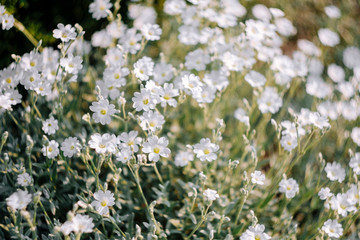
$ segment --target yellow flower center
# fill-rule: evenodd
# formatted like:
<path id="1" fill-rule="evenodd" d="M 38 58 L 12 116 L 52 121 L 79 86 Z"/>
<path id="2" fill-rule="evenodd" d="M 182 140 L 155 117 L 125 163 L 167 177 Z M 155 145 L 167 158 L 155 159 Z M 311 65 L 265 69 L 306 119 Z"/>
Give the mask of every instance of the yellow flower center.
<path id="1" fill-rule="evenodd" d="M 134 145 L 134 141 L 129 141 L 128 144 L 128 146 L 130 146 Z"/>
<path id="2" fill-rule="evenodd" d="M 144 101 L 143 99 L 143 104 L 147 105 L 149 103 L 149 99 L 145 99 Z"/>
<path id="3" fill-rule="evenodd" d="M 103 144 L 99 144 L 100 149 L 101 148 L 105 148 L 105 145 Z"/>
<path id="4" fill-rule="evenodd" d="M 291 190 L 291 186 L 287 186 L 286 190 L 287 189 L 289 192 Z"/>
<path id="5" fill-rule="evenodd" d="M 53 150 L 52 146 L 51 148 L 50 146 L 48 149 L 48 152 L 52 152 Z"/>
<path id="6" fill-rule="evenodd" d="M 150 122 L 149 124 L 151 127 L 155 127 L 156 124 L 154 122 Z"/>
<path id="7" fill-rule="evenodd" d="M 31 67 L 34 67 L 36 65 L 34 61 L 31 61 L 30 64 Z"/>
<path id="8" fill-rule="evenodd" d="M 158 154 L 160 151 L 161 150 L 157 147 L 154 148 L 154 153 Z"/>
<path id="9" fill-rule="evenodd" d="M 161 76 L 164 77 L 167 75 L 164 73 L 162 73 Z"/>
<path id="10" fill-rule="evenodd" d="M 67 35 L 68 34 L 64 33 L 61 35 L 63 36 L 61 37 L 66 39 L 67 37 Z"/>
<path id="11" fill-rule="evenodd" d="M 169 100 L 171 97 L 167 94 L 165 95 L 164 96 L 163 98 L 166 100 Z"/>
<path id="12" fill-rule="evenodd" d="M 260 240 L 261 239 L 260 236 L 256 235 L 255 238 L 255 240 Z"/>
<path id="13" fill-rule="evenodd" d="M 119 79 L 120 77 L 120 76 L 117 72 L 114 76 L 115 79 Z"/>
<path id="14" fill-rule="evenodd" d="M 142 69 L 141 69 L 138 71 L 142 74 L 144 74 L 144 70 Z"/>
<path id="15" fill-rule="evenodd" d="M 12 79 L 11 78 L 7 78 L 6 81 L 9 85 L 12 81 Z"/>
<path id="16" fill-rule="evenodd" d="M 102 205 L 103 207 L 107 206 L 107 205 L 106 201 L 102 201 L 101 203 L 101 207 Z"/>
<path id="17" fill-rule="evenodd" d="M 72 146 L 71 145 L 70 150 L 74 150 L 74 148 L 76 147 Z"/>
<path id="18" fill-rule="evenodd" d="M 107 111 L 104 109 L 103 109 L 99 112 L 103 115 L 106 115 Z"/>
<path id="19" fill-rule="evenodd" d="M 204 154 L 208 155 L 210 152 L 210 150 L 208 149 L 204 149 L 203 153 L 204 151 Z"/>
<path id="20" fill-rule="evenodd" d="M 31 83 L 32 82 L 35 80 L 34 77 L 31 76 L 29 79 Z"/>
<path id="21" fill-rule="evenodd" d="M 74 65 L 75 64 L 71 63 L 68 65 L 70 68 L 74 68 Z"/>
<path id="22" fill-rule="evenodd" d="M 42 91 L 45 89 L 42 87 L 40 87 L 39 90 Z"/>
<path id="23" fill-rule="evenodd" d="M 291 143 L 289 140 L 287 143 L 290 147 Z"/>

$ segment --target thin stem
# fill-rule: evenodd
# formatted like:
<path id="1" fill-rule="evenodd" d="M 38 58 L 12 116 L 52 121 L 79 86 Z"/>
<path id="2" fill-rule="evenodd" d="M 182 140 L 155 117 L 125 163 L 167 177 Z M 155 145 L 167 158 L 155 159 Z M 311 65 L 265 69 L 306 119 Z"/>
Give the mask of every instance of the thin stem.
<path id="1" fill-rule="evenodd" d="M 164 184 L 163 180 L 157 168 L 156 163 L 154 163 L 154 166 L 153 164 L 155 172 L 159 180 L 162 185 Z"/>
<path id="2" fill-rule="evenodd" d="M 138 171 L 134 171 L 131 166 L 129 162 L 128 165 L 128 166 L 134 178 L 141 196 L 144 202 L 148 213 L 150 217 L 154 223 L 157 232 L 160 232 L 160 229 L 155 218 L 153 213 L 150 209 L 149 205 L 146 199 L 140 184 L 139 178 Z"/>
<path id="3" fill-rule="evenodd" d="M 211 201 L 207 208 L 205 212 L 202 216 L 201 220 L 196 226 L 193 230 L 185 239 L 186 240 L 190 239 L 192 236 L 200 227 L 207 218 L 207 213 L 209 209 L 212 204 L 212 203 Z"/>

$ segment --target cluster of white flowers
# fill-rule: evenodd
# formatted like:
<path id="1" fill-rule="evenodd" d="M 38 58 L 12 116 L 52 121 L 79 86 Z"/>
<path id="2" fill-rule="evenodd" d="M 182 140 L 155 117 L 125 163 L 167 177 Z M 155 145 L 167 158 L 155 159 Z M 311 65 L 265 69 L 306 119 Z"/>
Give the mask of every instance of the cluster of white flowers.
<path id="1" fill-rule="evenodd" d="M 116 212 L 122 196 L 136 212 L 145 209 L 136 205 L 139 201 L 132 201 L 132 185 L 119 191 L 132 174 L 151 222 L 142 224 L 151 232 L 146 239 L 158 238 L 156 234 L 164 236 L 171 232 L 156 217 L 169 217 L 160 210 L 154 211 L 155 204 L 162 204 L 173 211 L 185 225 L 189 218 L 196 224 L 197 205 L 201 210 L 201 221 L 187 239 L 201 227 L 203 221 L 209 220 L 210 237 L 216 231 L 209 219 L 218 221 L 219 237 L 223 237 L 221 228 L 225 218 L 237 208 L 236 226 L 241 215 L 257 202 L 251 198 L 251 204 L 247 201 L 255 187 L 257 198 L 266 187 L 271 187 L 264 203 L 268 203 L 278 190 L 285 202 L 296 197 L 304 199 L 301 193 L 313 182 L 302 183 L 301 174 L 289 176 L 297 160 L 313 156 L 306 151 L 317 148 L 315 138 L 322 138 L 332 126 L 339 129 L 345 152 L 360 146 L 360 129 L 357 125 L 360 114 L 360 49 L 356 46 L 347 46 L 342 50 L 342 60 L 324 59 L 324 52 L 342 44 L 342 35 L 326 25 L 317 31 L 318 45 L 306 39 L 300 39 L 291 54 L 282 50 L 285 39 L 296 34 L 297 30 L 282 10 L 255 3 L 249 14 L 255 19 L 245 19 L 248 10 L 236 0 L 164 0 L 164 17 L 177 20 L 169 23 L 157 21 L 157 11 L 134 1 L 128 5 L 132 28 L 123 22 L 118 14 L 120 1 L 94 0 L 88 8 L 95 20 L 106 18 L 110 21 L 103 29 L 93 34 L 90 42 L 83 40 L 82 26 L 59 23 L 52 36 L 59 42 L 58 49 L 38 46 L 33 50 L 20 56 L 13 55 L 14 62 L 0 71 L 0 117 L 7 111 L 21 131 L 21 140 L 15 146 L 23 145 L 23 135 L 28 133 L 24 154 L 18 150 L 2 154 L 1 150 L 12 146 L 2 139 L 0 150 L 4 173 L 8 174 L 4 179 L 16 172 L 16 186 L 25 190 L 13 190 L 6 199 L 6 204 L 13 212 L 26 209 L 33 200 L 35 206 L 45 200 L 50 202 L 51 211 L 55 212 L 57 201 L 47 192 L 48 185 L 36 186 L 41 174 L 51 174 L 49 184 L 67 185 L 76 180 L 76 195 L 64 199 L 79 199 L 63 225 L 54 217 L 53 221 L 64 235 L 78 238 L 84 233 L 99 232 L 104 219 L 115 225 L 131 216 L 121 216 Z M 331 148 L 325 160 L 321 157 L 321 170 L 326 172 L 318 180 L 324 179 L 332 183 L 317 192 L 327 211 L 335 211 L 337 219 L 324 219 L 321 231 L 331 238 L 340 238 L 343 234 L 341 218 L 357 213 L 360 205 L 357 177 L 360 173 L 360 152 L 349 151 L 349 175 L 340 159 L 332 160 L 339 154 Z M 252 225 L 237 235 L 242 240 L 272 238 L 265 232 L 265 225 L 259 224 L 252 212 Z M 15 19 L 0 4 L 0 19 L 3 29 L 11 29 Z M 140 181 L 140 176 L 151 172 L 146 167 L 153 167 L 160 185 Z M 332 4 L 323 9 L 328 18 L 341 19 L 341 10 Z M 172 204 L 167 192 L 176 181 L 175 196 L 181 203 Z M 92 66 L 88 58 L 93 51 L 98 65 Z M 224 215 L 207 212 L 210 207 L 221 209 Z M 235 174 L 238 164 L 244 171 L 244 179 Z M 23 108 L 23 113 L 13 116 L 13 108 Z M 315 170 L 310 168 L 303 178 L 308 178 Z M 187 182 L 169 177 L 184 176 Z M 186 191 L 193 200 L 182 199 Z M 32 133 L 37 141 L 35 145 L 29 139 Z M 201 193 L 202 203 L 197 202 L 197 192 Z M 124 234 L 118 225 L 113 232 Z M 19 116 L 24 119 L 25 125 L 15 119 Z M 228 159 L 240 155 L 241 159 L 233 161 Z M 19 156 L 19 162 L 15 163 L 10 159 Z M 148 204 L 148 198 L 155 198 L 154 203 Z M 152 197 L 143 195 L 154 190 Z M 196 116 L 204 116 L 200 123 Z M 43 200 L 37 192 L 44 192 Z M 234 239 L 229 231 L 227 239 Z M 38 110 L 39 104 L 47 111 Z M 150 188 L 143 191 L 142 184 Z M 134 239 L 142 234 L 138 230 Z M 70 95 L 77 91 L 81 96 Z M 226 168 L 226 173 L 216 173 Z M 175 227 L 178 219 L 171 222 Z M 185 126 L 190 121 L 194 126 Z M 281 211 L 288 216 L 290 211 Z M 270 121 L 274 128 L 268 128 Z M 84 184 L 86 189 L 77 187 Z M 198 233 L 208 234 L 203 230 Z M 259 139 L 264 136 L 270 139 Z"/>

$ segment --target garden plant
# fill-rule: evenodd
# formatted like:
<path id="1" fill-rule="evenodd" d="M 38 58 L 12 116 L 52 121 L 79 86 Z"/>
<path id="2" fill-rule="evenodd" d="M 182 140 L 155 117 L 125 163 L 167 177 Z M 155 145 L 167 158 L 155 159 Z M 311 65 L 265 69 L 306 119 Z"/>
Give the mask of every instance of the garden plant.
<path id="1" fill-rule="evenodd" d="M 103 27 L 89 36 L 86 28 L 75 22 L 62 22 L 53 27 L 51 37 L 56 44 L 48 47 L 16 19 L 16 10 L 0 4 L 1 31 L 14 31 L 21 38 L 32 43 L 34 48 L 24 53 L 0 57 L 10 59 L 12 63 L 0 70 L 0 214 L 0 239 L 37 239 L 46 240 L 69 239 L 148 239 L 230 239 L 251 240 L 280 239 L 360 239 L 360 84 L 360 4 L 357 0 L 335 1 L 315 0 L 281 1 L 196 0 L 128 1 L 126 22 L 119 12 L 123 4 L 118 0 L 94 0 L 84 12 L 97 21 L 105 21 Z"/>

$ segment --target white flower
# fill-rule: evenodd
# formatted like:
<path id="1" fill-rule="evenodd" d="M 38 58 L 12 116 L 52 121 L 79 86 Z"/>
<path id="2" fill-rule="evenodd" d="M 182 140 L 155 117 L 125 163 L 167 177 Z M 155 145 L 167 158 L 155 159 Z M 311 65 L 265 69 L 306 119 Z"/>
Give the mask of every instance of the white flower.
<path id="1" fill-rule="evenodd" d="M 359 175 L 360 173 L 360 152 L 356 152 L 354 156 L 350 159 L 349 165 L 353 170 L 355 174 Z"/>
<path id="2" fill-rule="evenodd" d="M 328 187 L 324 188 L 321 188 L 318 194 L 321 200 L 325 200 L 328 199 L 333 196 L 333 195 Z"/>
<path id="3" fill-rule="evenodd" d="M 348 203 L 352 205 L 353 206 L 357 204 L 360 204 L 360 191 L 357 186 L 358 185 L 352 184 L 350 188 L 346 193 Z M 353 209 L 350 209 L 356 211 L 356 207 L 355 210 L 352 208 Z"/>
<path id="4" fill-rule="evenodd" d="M 185 8 L 186 8 L 186 4 L 184 0 L 166 0 L 164 6 L 164 12 L 165 12 L 170 15 L 176 15 L 182 13 Z"/>
<path id="5" fill-rule="evenodd" d="M 314 113 L 310 113 L 309 119 L 311 124 L 312 124 L 317 127 L 321 129 L 328 128 L 330 128 L 330 125 L 328 121 L 328 118 L 324 116 L 321 116 L 321 114 L 317 112 L 312 112 Z"/>
<path id="6" fill-rule="evenodd" d="M 165 83 L 163 87 L 160 91 L 159 93 L 160 97 L 161 106 L 164 107 L 168 104 L 169 106 L 176 107 L 177 103 L 177 101 L 172 97 L 175 97 L 179 95 L 179 90 L 173 88 L 173 84 L 171 83 Z"/>
<path id="7" fill-rule="evenodd" d="M 340 39 L 338 34 L 337 33 L 332 31 L 329 29 L 325 28 L 318 30 L 318 35 L 320 40 L 323 45 L 333 47 L 340 43 Z"/>
<path id="8" fill-rule="evenodd" d="M 140 122 L 140 126 L 141 126 L 143 130 L 150 130 L 151 132 L 155 132 L 156 130 L 161 129 L 165 121 L 164 117 L 159 113 L 156 111 L 150 111 L 144 112 L 143 115 L 139 117 Z"/>
<path id="9" fill-rule="evenodd" d="M 267 234 L 265 232 L 264 234 L 265 226 L 261 224 L 257 224 L 255 227 L 251 226 L 240 236 L 240 240 L 267 240 L 272 238 Z"/>
<path id="10" fill-rule="evenodd" d="M 153 75 L 154 63 L 151 58 L 144 56 L 136 62 L 134 64 L 134 72 L 136 77 L 143 81 L 148 80 L 150 76 L 152 76 Z"/>
<path id="11" fill-rule="evenodd" d="M 187 166 L 189 161 L 193 161 L 194 159 L 194 154 L 188 151 L 180 151 L 175 157 L 175 165 L 178 166 L 182 167 Z"/>
<path id="12" fill-rule="evenodd" d="M 343 61 L 345 66 L 351 69 L 353 69 L 360 66 L 360 50 L 358 47 L 352 46 L 350 46 L 346 48 L 343 53 Z"/>
<path id="13" fill-rule="evenodd" d="M 53 32 L 53 37 L 57 39 L 61 39 L 62 42 L 67 42 L 76 38 L 76 29 L 69 24 L 68 23 L 65 27 L 62 23 L 60 23 L 57 25 L 57 29 L 54 29 Z"/>
<path id="14" fill-rule="evenodd" d="M 260 98 L 258 98 L 257 102 L 259 106 L 259 108 L 262 113 L 266 113 L 269 112 L 273 114 L 279 111 L 279 110 L 282 105 L 282 98 L 278 95 L 277 90 L 273 87 L 266 87 L 262 94 Z"/>
<path id="15" fill-rule="evenodd" d="M 138 50 L 140 50 L 141 46 L 140 42 L 142 38 L 141 34 L 136 32 L 136 31 L 137 30 L 132 28 L 127 30 L 124 36 L 120 38 L 120 41 L 125 50 L 133 54 L 137 53 Z"/>
<path id="16" fill-rule="evenodd" d="M 275 20 L 276 30 L 282 35 L 287 37 L 296 34 L 296 29 L 293 25 L 291 21 L 286 18 L 276 18 Z"/>
<path id="17" fill-rule="evenodd" d="M 149 160 L 152 161 L 157 162 L 160 158 L 160 156 L 165 158 L 169 157 L 171 152 L 169 148 L 167 148 L 168 143 L 169 143 L 167 139 L 165 137 L 161 137 L 160 139 L 156 136 L 150 136 L 147 142 L 143 143 L 143 152 L 145 153 L 149 153 Z"/>
<path id="18" fill-rule="evenodd" d="M 298 135 L 299 137 L 305 135 L 305 131 L 302 127 L 298 126 L 296 129 L 296 124 L 289 121 L 283 121 L 282 120 L 281 125 L 283 128 L 282 135 L 291 135 L 293 137 L 297 138 Z"/>
<path id="19" fill-rule="evenodd" d="M 324 8 L 326 15 L 330 18 L 339 18 L 341 17 L 341 13 L 339 8 L 333 5 L 329 5 Z"/>
<path id="20" fill-rule="evenodd" d="M 91 139 L 89 140 L 89 144 L 90 148 L 95 149 L 96 152 L 100 154 L 107 153 L 114 153 L 116 149 L 116 136 L 113 134 L 109 135 L 111 134 L 106 133 L 102 135 L 98 133 L 94 133 L 96 134 L 91 135 Z"/>
<path id="21" fill-rule="evenodd" d="M 59 144 L 54 140 L 52 140 L 50 141 L 48 146 L 43 146 L 42 151 L 43 155 L 46 156 L 51 159 L 55 158 L 59 153 L 59 148 L 58 150 Z"/>
<path id="22" fill-rule="evenodd" d="M 188 70 L 194 69 L 198 71 L 201 71 L 206 69 L 206 64 L 210 63 L 210 57 L 208 54 L 204 53 L 204 51 L 200 49 L 198 49 L 194 51 L 187 54 L 187 55 L 185 58 L 185 65 Z"/>
<path id="23" fill-rule="evenodd" d="M 202 89 L 203 83 L 201 82 L 199 77 L 193 74 L 188 75 L 188 73 L 181 78 L 182 84 L 185 89 L 192 94 L 192 96 L 196 98 L 196 97 L 201 96 Z"/>
<path id="24" fill-rule="evenodd" d="M 348 194 L 344 194 L 338 193 L 336 196 L 331 198 L 330 201 L 331 209 L 332 209 L 338 212 L 338 214 L 344 217 L 346 217 L 347 216 L 349 212 L 353 212 L 357 211 L 356 207 L 354 205 L 355 204 L 353 201 L 353 205 L 351 202 L 349 202 L 349 198 Z"/>
<path id="25" fill-rule="evenodd" d="M 24 190 L 17 190 L 19 191 L 15 192 L 7 198 L 6 197 L 6 202 L 8 206 L 14 210 L 22 209 L 26 207 L 32 200 L 32 195 L 28 193 L 28 191 L 27 190 L 23 191 Z"/>
<path id="26" fill-rule="evenodd" d="M 334 162 L 332 163 L 327 163 L 325 168 L 326 174 L 327 172 L 327 177 L 332 181 L 337 181 L 341 183 L 345 178 L 346 174 L 345 173 L 345 169 L 341 167 L 340 163 Z"/>
<path id="27" fill-rule="evenodd" d="M 203 194 L 205 196 L 206 200 L 211 201 L 213 201 L 219 198 L 219 195 L 216 190 L 213 190 L 208 188 L 208 189 L 205 190 Z"/>
<path id="28" fill-rule="evenodd" d="M 58 121 L 52 116 L 50 118 L 44 121 L 43 122 L 42 130 L 47 134 L 50 135 L 55 134 L 55 132 L 59 129 L 58 125 Z"/>
<path id="29" fill-rule="evenodd" d="M 23 173 L 23 174 L 18 175 L 17 180 L 17 184 L 18 184 L 24 187 L 29 186 L 31 183 L 32 185 L 32 180 L 31 176 L 27 173 Z"/>
<path id="30" fill-rule="evenodd" d="M 131 131 L 128 133 L 121 133 L 121 135 L 117 137 L 120 142 L 120 146 L 123 148 L 128 148 L 132 151 L 136 152 L 139 150 L 139 146 L 141 143 L 142 139 L 141 137 L 137 137 L 138 133 L 137 131 Z"/>
<path id="31" fill-rule="evenodd" d="M 200 143 L 194 145 L 194 154 L 195 152 L 197 159 L 198 157 L 201 161 L 205 161 L 206 160 L 210 162 L 216 160 L 217 156 L 216 152 L 219 150 L 219 146 L 216 144 L 210 142 L 212 141 L 208 138 L 202 138 L 200 141 Z"/>
<path id="32" fill-rule="evenodd" d="M 254 185 L 255 184 L 263 185 L 265 180 L 265 175 L 260 171 L 253 171 L 255 172 L 251 173 L 251 181 Z"/>
<path id="33" fill-rule="evenodd" d="M 360 127 L 356 127 L 354 128 L 353 128 L 351 133 L 351 137 L 354 143 L 356 143 L 359 147 L 360 145 Z"/>
<path id="34" fill-rule="evenodd" d="M 71 157 L 79 151 L 81 146 L 80 145 L 79 140 L 75 137 L 68 137 L 62 142 L 61 146 L 61 150 L 62 150 L 65 157 Z"/>
<path id="35" fill-rule="evenodd" d="M 34 72 L 38 73 L 37 72 L 42 70 L 42 59 L 41 55 L 38 52 L 32 51 L 29 53 L 25 53 L 22 57 L 20 63 L 21 68 L 25 70 L 26 71 Z"/>
<path id="36" fill-rule="evenodd" d="M 292 178 L 288 179 L 282 179 L 279 184 L 279 190 L 281 193 L 285 193 L 287 199 L 288 198 L 293 198 L 299 191 L 299 186 L 296 181 Z"/>
<path id="37" fill-rule="evenodd" d="M 162 33 L 162 30 L 158 24 L 153 24 L 147 23 L 141 27 L 141 31 L 146 40 L 152 41 L 159 40 Z"/>
<path id="38" fill-rule="evenodd" d="M 132 153 L 133 153 L 131 149 L 129 148 L 123 148 L 121 151 L 116 154 L 116 160 L 119 161 L 120 161 L 125 164 L 129 162 L 128 161 L 132 158 Z"/>
<path id="39" fill-rule="evenodd" d="M 110 190 L 104 191 L 100 190 L 94 193 L 94 198 L 95 200 L 90 204 L 94 207 L 95 207 L 97 212 L 101 215 L 107 215 L 109 212 L 109 207 L 113 206 L 115 203 L 115 201 L 114 194 L 109 191 Z"/>
<path id="40" fill-rule="evenodd" d="M 112 2 L 111 4 L 110 0 L 94 0 L 89 6 L 89 12 L 92 13 L 92 17 L 96 19 L 97 20 L 107 17 L 108 14 L 107 11 L 108 10 L 112 7 Z"/>
<path id="41" fill-rule="evenodd" d="M 137 110 L 135 111 L 142 111 L 140 110 L 148 111 L 151 109 L 155 109 L 157 102 L 156 98 L 153 96 L 152 92 L 148 89 L 142 88 L 140 91 L 140 93 L 135 91 L 134 96 L 132 99 L 133 103 L 133 107 Z"/>
<path id="42" fill-rule="evenodd" d="M 2 15 L 0 19 L 2 19 L 2 29 L 4 30 L 8 30 L 14 26 L 15 19 L 14 19 L 13 15 L 3 14 L 5 15 Z"/>
<path id="43" fill-rule="evenodd" d="M 285 150 L 290 152 L 292 150 L 297 147 L 298 143 L 297 145 L 297 137 L 289 134 L 287 134 L 282 136 L 280 141 L 282 148 L 283 146 Z"/>
<path id="44" fill-rule="evenodd" d="M 110 104 L 108 100 L 106 99 L 101 99 L 97 102 L 92 102 L 92 105 L 88 108 L 90 108 L 90 110 L 94 112 L 92 116 L 93 117 L 95 122 L 98 123 L 100 122 L 103 125 L 109 124 L 111 121 L 111 117 L 114 113 L 119 112 L 115 109 L 115 105 L 114 104 Z"/>
<path id="45" fill-rule="evenodd" d="M 158 84 L 162 84 L 169 81 L 173 78 L 173 67 L 171 64 L 167 64 L 162 62 L 163 63 L 157 63 L 155 66 L 153 76 L 154 74 L 154 81 L 158 83 Z"/>
<path id="46" fill-rule="evenodd" d="M 91 233 L 93 230 L 94 226 L 93 219 L 86 215 L 76 214 L 71 221 L 67 221 L 63 224 L 62 225 L 60 229 L 63 234 L 65 235 L 69 235 L 71 233 L 69 232 L 82 233 Z"/>
<path id="47" fill-rule="evenodd" d="M 330 237 L 339 238 L 341 237 L 343 233 L 343 229 L 336 219 L 332 220 L 330 219 L 326 221 L 321 229 L 322 230 Z"/>
<path id="48" fill-rule="evenodd" d="M 81 57 L 79 56 L 75 56 L 75 58 L 72 54 L 68 54 L 68 56 L 69 57 L 60 59 L 60 65 L 64 68 L 67 73 L 74 74 L 74 75 L 78 73 L 82 68 L 82 61 L 83 61 Z"/>
<path id="49" fill-rule="evenodd" d="M 245 75 L 245 80 L 253 87 L 259 87 L 263 86 L 266 82 L 266 78 L 261 73 L 251 70 L 250 72 Z"/>
<path id="50" fill-rule="evenodd" d="M 342 67 L 335 64 L 330 64 L 328 67 L 327 72 L 328 76 L 336 83 L 343 82 L 345 78 L 345 72 L 343 68 Z"/>
<path id="51" fill-rule="evenodd" d="M 235 118 L 239 120 L 241 122 L 247 125 L 248 126 L 250 125 L 249 118 L 246 113 L 244 109 L 240 108 L 236 109 L 236 110 L 234 114 Z"/>

